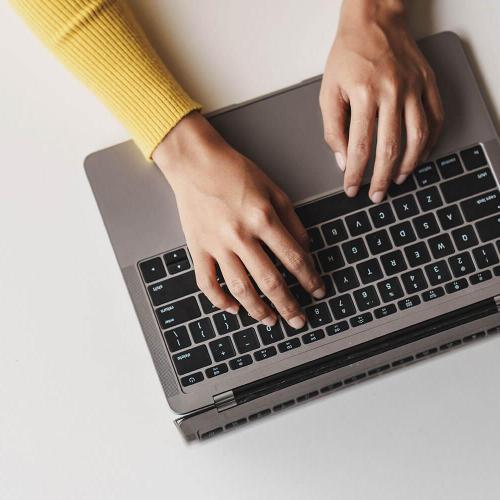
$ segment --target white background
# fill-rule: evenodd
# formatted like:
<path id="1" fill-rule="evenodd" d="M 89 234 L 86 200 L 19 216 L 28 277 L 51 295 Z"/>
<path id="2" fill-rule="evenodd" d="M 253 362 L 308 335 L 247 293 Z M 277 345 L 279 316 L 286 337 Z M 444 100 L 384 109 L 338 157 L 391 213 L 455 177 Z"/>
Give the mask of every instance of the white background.
<path id="1" fill-rule="evenodd" d="M 105 108 L 41 46 L 4 2 L 0 5 L 0 499 L 26 499 L 237 498 L 442 499 L 499 498 L 500 420 L 499 379 L 500 340 L 487 341 L 345 391 L 201 445 L 187 446 L 172 424 L 173 415 L 168 408 L 82 168 L 82 160 L 87 153 L 128 138 L 126 133 Z M 209 110 L 256 96 L 320 73 L 336 28 L 340 1 L 138 0 L 132 2 L 160 51 L 182 83 Z M 463 36 L 497 125 L 500 108 L 499 22 L 500 4 L 496 1 L 440 0 L 412 2 L 412 23 L 418 36 L 450 28 Z"/>

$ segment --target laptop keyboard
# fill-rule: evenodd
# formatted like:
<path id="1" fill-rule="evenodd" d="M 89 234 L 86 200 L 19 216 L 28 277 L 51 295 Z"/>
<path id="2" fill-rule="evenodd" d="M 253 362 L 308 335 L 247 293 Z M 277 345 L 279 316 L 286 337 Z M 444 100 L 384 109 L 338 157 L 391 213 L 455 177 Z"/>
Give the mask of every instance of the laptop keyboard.
<path id="1" fill-rule="evenodd" d="M 300 330 L 293 329 L 281 320 L 272 328 L 259 324 L 241 308 L 238 316 L 216 309 L 197 288 L 191 259 L 185 247 L 139 262 L 139 268 L 153 308 L 181 383 L 185 387 L 244 368 L 327 339 L 332 336 L 348 335 L 352 329 L 484 282 L 500 275 L 499 255 L 500 239 L 500 195 L 495 178 L 480 145 L 420 165 L 404 184 L 391 186 L 386 201 L 374 206 L 368 197 L 368 186 L 364 186 L 356 198 L 350 199 L 343 193 L 328 196 L 298 207 L 297 212 L 309 233 L 312 253 L 327 290 L 326 297 L 318 302 L 304 291 L 293 276 L 278 264 L 286 283 L 307 315 L 307 325 Z M 225 289 L 223 276 L 218 273 L 219 284 Z"/>

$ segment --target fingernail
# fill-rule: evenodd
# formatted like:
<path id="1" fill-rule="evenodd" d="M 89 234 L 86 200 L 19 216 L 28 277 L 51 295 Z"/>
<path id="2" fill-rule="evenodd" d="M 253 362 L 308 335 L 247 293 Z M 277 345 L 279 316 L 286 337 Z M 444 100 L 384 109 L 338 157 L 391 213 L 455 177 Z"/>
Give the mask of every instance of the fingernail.
<path id="1" fill-rule="evenodd" d="M 231 314 L 237 314 L 239 310 L 239 306 L 231 306 L 227 308 L 226 311 Z"/>
<path id="2" fill-rule="evenodd" d="M 345 191 L 348 197 L 355 197 L 358 191 L 358 186 L 349 186 Z"/>
<path id="3" fill-rule="evenodd" d="M 342 171 L 345 171 L 345 163 L 344 156 L 339 152 L 335 152 L 335 157 L 337 164 Z"/>
<path id="4" fill-rule="evenodd" d="M 294 317 L 287 321 L 292 328 L 297 329 L 301 329 L 305 324 L 305 319 L 304 317 L 299 315 Z"/>
<path id="5" fill-rule="evenodd" d="M 319 288 L 312 292 L 312 296 L 316 299 L 321 299 L 325 296 L 326 292 L 325 287 L 323 286 Z"/>
<path id="6" fill-rule="evenodd" d="M 394 182 L 399 185 L 403 183 L 407 178 L 407 175 L 403 174 L 401 174 L 396 178 Z"/>
<path id="7" fill-rule="evenodd" d="M 265 318 L 260 322 L 266 326 L 271 327 L 275 325 L 277 320 L 276 316 L 274 315 L 269 315 L 269 316 Z"/>
<path id="8" fill-rule="evenodd" d="M 371 195 L 371 201 L 376 204 L 380 203 L 383 199 L 384 197 L 384 193 L 381 191 L 377 191 Z"/>

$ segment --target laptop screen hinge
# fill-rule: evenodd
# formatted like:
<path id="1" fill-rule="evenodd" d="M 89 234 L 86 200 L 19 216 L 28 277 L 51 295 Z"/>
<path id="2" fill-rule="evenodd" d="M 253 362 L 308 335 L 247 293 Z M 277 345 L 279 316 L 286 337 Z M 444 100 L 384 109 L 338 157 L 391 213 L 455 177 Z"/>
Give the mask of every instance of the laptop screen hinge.
<path id="1" fill-rule="evenodd" d="M 222 393 L 218 394 L 213 397 L 216 409 L 220 412 L 228 409 L 233 407 L 237 405 L 237 403 L 235 399 L 234 394 L 232 390 L 229 390 Z"/>

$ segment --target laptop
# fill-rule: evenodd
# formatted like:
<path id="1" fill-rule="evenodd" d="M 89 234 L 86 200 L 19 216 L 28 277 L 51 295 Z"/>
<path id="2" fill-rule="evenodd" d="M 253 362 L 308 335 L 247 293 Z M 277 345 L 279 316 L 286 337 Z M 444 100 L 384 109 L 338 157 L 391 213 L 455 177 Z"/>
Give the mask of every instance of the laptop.
<path id="1" fill-rule="evenodd" d="M 192 261 L 185 243 L 173 192 L 157 167 L 146 161 L 131 140 L 92 154 L 85 159 L 85 168 L 170 408 L 180 415 L 175 422 L 187 440 L 205 439 L 379 375 L 494 334 L 500 324 L 500 196 L 498 178 L 500 167 L 500 143 L 458 35 L 446 31 L 421 40 L 418 44 L 435 71 L 447 116 L 443 133 L 431 156 L 402 186 L 392 185 L 385 201 L 374 206 L 368 198 L 366 185 L 355 199 L 348 199 L 342 191 L 342 174 L 324 140 L 318 99 L 321 77 L 316 77 L 279 91 L 211 113 L 207 118 L 230 144 L 261 167 L 290 196 L 310 236 L 313 256 L 327 287 L 327 297 L 317 301 L 303 293 L 292 277 L 285 274 L 290 289 L 306 312 L 308 323 L 300 332 L 287 327 L 282 321 L 270 328 L 256 322 L 243 311 L 236 316 L 216 309 L 196 287 Z M 368 183 L 372 174 L 369 170 L 363 182 Z"/>

